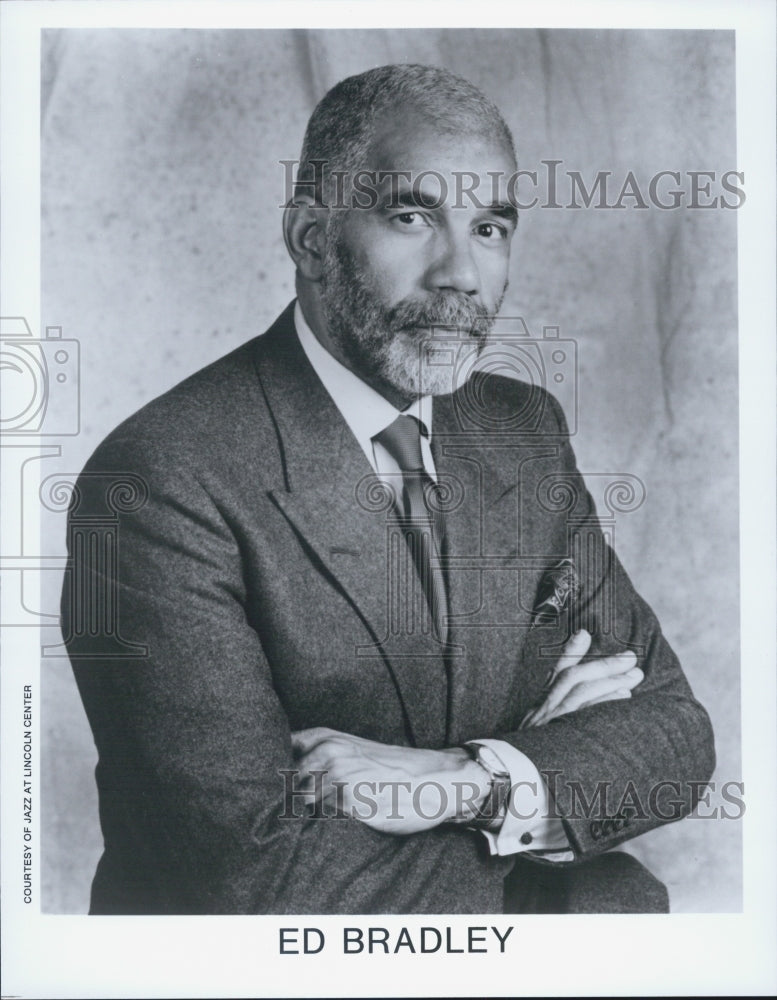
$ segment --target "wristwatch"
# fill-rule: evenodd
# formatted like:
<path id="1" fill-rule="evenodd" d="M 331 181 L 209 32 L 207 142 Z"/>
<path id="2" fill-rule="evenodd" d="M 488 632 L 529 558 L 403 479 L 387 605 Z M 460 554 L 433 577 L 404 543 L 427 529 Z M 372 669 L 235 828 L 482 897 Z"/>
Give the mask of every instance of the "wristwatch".
<path id="1" fill-rule="evenodd" d="M 459 820 L 472 828 L 490 830 L 498 829 L 505 817 L 512 785 L 510 776 L 495 753 L 477 742 L 469 742 L 462 745 L 462 749 L 489 774 L 490 790 L 476 815 L 466 820 Z"/>

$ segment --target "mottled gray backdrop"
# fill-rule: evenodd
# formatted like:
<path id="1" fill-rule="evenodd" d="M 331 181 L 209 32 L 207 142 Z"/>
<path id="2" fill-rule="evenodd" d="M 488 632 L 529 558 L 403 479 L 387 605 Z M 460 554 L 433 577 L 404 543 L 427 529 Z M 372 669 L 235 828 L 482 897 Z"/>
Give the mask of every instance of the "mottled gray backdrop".
<path id="1" fill-rule="evenodd" d="M 306 120 L 323 92 L 341 77 L 387 62 L 425 62 L 446 66 L 470 78 L 499 104 L 517 139 L 521 168 L 543 170 L 541 160 L 556 159 L 591 183 L 598 170 L 611 170 L 616 193 L 630 169 L 643 187 L 660 170 L 690 171 L 736 169 L 733 33 L 696 31 L 382 30 L 109 30 L 45 31 L 42 56 L 42 320 L 81 342 L 81 433 L 63 441 L 62 459 L 44 459 L 46 472 L 77 472 L 100 439 L 124 417 L 183 377 L 265 329 L 293 295 L 293 271 L 281 238 L 282 160 L 297 157 Z M 617 523 L 616 546 L 638 589 L 654 607 L 716 729 L 719 783 L 740 778 L 737 431 L 736 212 L 720 209 L 533 209 L 522 214 L 503 314 L 523 316 L 533 334 L 552 324 L 579 344 L 579 421 L 575 444 L 582 472 L 630 472 L 647 486 L 646 503 Z M 100 846 L 92 740 L 66 659 L 43 660 L 43 907 L 50 912 L 84 912 Z M 729 820 L 692 819 L 646 835 L 628 846 L 668 884 L 674 911 L 737 910 L 741 904 L 741 825 Z M 43 535 L 46 555 L 63 553 L 64 517 L 46 513 Z M 44 573 L 44 611 L 55 612 L 59 579 Z"/>

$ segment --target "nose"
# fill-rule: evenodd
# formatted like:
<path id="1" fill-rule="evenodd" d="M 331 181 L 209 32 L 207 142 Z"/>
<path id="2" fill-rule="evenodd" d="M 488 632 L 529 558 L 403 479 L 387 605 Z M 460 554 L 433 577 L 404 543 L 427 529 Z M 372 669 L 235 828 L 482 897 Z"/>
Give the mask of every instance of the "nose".
<path id="1" fill-rule="evenodd" d="M 476 297 L 479 291 L 479 274 L 477 265 L 473 256 L 471 243 L 468 232 L 459 234 L 448 232 L 444 234 L 439 234 L 431 266 L 427 274 L 429 282 L 435 291 L 453 291 Z"/>

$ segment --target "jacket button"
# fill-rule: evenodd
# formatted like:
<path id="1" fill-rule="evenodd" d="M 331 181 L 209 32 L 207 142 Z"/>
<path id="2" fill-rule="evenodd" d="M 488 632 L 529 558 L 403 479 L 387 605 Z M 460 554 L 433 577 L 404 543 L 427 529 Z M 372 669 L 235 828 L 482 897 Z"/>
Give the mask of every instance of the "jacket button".
<path id="1" fill-rule="evenodd" d="M 533 841 L 533 837 L 531 833 L 525 831 L 520 838 L 520 842 L 525 845 L 530 845 Z"/>
<path id="2" fill-rule="evenodd" d="M 602 825 L 599 821 L 595 821 L 590 824 L 590 832 L 593 839 L 597 840 L 601 837 L 602 833 Z"/>

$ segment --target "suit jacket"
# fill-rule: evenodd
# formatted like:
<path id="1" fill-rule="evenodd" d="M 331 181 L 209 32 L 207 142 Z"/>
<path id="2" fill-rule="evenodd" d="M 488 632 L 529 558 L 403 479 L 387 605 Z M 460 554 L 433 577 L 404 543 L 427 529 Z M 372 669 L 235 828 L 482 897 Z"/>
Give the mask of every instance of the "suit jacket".
<path id="1" fill-rule="evenodd" d="M 93 883 L 92 912 L 155 913 L 500 912 L 512 858 L 490 857 L 478 833 L 450 826 L 402 838 L 377 832 L 355 819 L 312 817 L 285 795 L 294 765 L 289 732 L 319 724 L 388 743 L 440 748 L 478 737 L 506 738 L 549 774 L 552 796 L 580 861 L 694 808 L 695 798 L 687 780 L 705 781 L 715 765 L 711 729 L 651 611 L 635 590 L 606 542 L 575 463 L 561 409 L 544 390 L 498 376 L 480 375 L 457 393 L 433 401 L 434 457 L 439 478 L 449 491 L 446 524 L 452 655 L 444 657 L 432 639 L 396 623 L 395 525 L 360 448 L 299 347 L 290 306 L 271 329 L 152 401 L 108 436 L 79 478 L 69 520 L 70 563 L 63 595 L 63 629 L 100 758 L 96 772 L 105 849 Z M 567 606 L 553 623 L 532 628 L 533 612 L 549 568 L 571 556 L 582 590 L 571 612 L 595 631 L 592 655 L 635 647 L 647 676 L 631 699 L 592 706 L 535 729 L 519 730 L 520 719 L 541 699 L 547 672 L 574 622 Z"/>

